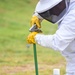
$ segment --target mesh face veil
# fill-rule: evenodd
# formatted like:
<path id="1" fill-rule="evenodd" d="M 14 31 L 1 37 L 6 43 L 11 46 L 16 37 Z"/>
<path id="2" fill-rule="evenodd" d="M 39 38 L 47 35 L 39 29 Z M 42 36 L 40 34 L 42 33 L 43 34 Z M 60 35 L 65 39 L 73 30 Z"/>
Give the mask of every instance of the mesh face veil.
<path id="1" fill-rule="evenodd" d="M 52 8 L 44 12 L 38 14 L 45 19 L 50 22 L 55 23 L 59 20 L 60 20 L 60 17 L 61 19 L 64 15 L 66 11 L 66 5 L 65 0 L 62 1 L 58 4 Z"/>

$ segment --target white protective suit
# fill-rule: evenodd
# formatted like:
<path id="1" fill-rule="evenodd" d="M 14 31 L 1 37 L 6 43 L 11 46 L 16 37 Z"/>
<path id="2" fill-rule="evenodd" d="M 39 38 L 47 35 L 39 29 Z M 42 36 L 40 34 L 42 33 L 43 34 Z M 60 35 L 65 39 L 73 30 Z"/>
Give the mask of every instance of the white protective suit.
<path id="1" fill-rule="evenodd" d="M 68 8 L 67 6 L 67 10 L 63 18 L 58 24 L 59 28 L 54 35 L 45 35 L 37 34 L 35 37 L 36 42 L 42 46 L 54 49 L 55 50 L 59 50 L 66 59 L 67 60 L 66 75 L 75 75 L 75 0 L 70 0 L 70 3 Z M 66 1 L 67 3 L 67 0 Z"/>

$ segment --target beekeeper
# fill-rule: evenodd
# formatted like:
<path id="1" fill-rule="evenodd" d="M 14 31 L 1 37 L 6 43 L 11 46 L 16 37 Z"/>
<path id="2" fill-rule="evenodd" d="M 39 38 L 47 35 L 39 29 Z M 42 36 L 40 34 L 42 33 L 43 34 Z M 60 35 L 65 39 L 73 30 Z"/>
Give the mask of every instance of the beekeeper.
<path id="1" fill-rule="evenodd" d="M 27 39 L 28 43 L 33 44 L 33 43 L 37 43 L 42 46 L 54 49 L 55 50 L 57 50 L 61 52 L 64 57 L 65 57 L 67 62 L 66 71 L 66 75 L 75 75 L 75 0 L 39 0 L 39 3 L 38 1 L 33 17 L 32 15 L 31 23 L 32 27 L 35 23 L 39 29 L 40 27 L 41 29 L 41 23 L 43 19 L 45 19 L 50 22 L 53 23 L 57 23 L 58 25 L 58 30 L 54 33 L 56 34 L 51 35 L 47 35 L 41 34 L 37 32 L 32 32 L 29 34 Z"/>

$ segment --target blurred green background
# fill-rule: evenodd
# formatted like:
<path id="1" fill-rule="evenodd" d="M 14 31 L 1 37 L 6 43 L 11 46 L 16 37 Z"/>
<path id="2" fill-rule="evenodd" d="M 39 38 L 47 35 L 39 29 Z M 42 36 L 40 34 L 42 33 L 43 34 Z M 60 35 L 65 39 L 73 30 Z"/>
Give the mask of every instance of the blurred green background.
<path id="1" fill-rule="evenodd" d="M 26 39 L 29 33 L 30 24 L 30 20 L 34 11 L 36 4 L 38 0 L 0 0 L 0 75 L 35 75 L 34 61 L 33 52 L 33 47 L 32 45 L 28 45 L 26 41 Z M 39 71 L 39 75 L 52 75 L 52 72 L 54 68 L 59 68 L 61 71 L 61 75 L 63 75 L 65 72 L 65 60 L 61 55 L 60 53 L 55 51 L 51 49 L 45 48 L 38 45 L 37 46 L 37 53 L 38 59 Z M 44 20 L 42 23 L 42 30 L 44 34 L 51 34 L 55 33 L 56 29 L 57 29 L 57 25 L 54 25 Z"/>

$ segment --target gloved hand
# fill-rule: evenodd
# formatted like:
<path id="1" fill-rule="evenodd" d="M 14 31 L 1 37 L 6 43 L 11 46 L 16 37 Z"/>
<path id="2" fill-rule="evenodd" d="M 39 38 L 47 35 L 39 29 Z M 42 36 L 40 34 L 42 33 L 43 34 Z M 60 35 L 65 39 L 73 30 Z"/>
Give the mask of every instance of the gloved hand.
<path id="1" fill-rule="evenodd" d="M 39 33 L 37 32 L 32 32 L 28 35 L 27 40 L 27 42 L 30 44 L 35 44 L 36 43 L 35 40 L 35 35 Z"/>
<path id="2" fill-rule="evenodd" d="M 33 16 L 30 23 L 31 23 L 31 26 L 35 24 L 36 24 L 37 28 L 41 28 L 41 22 L 40 24 L 41 20 L 36 16 Z"/>

